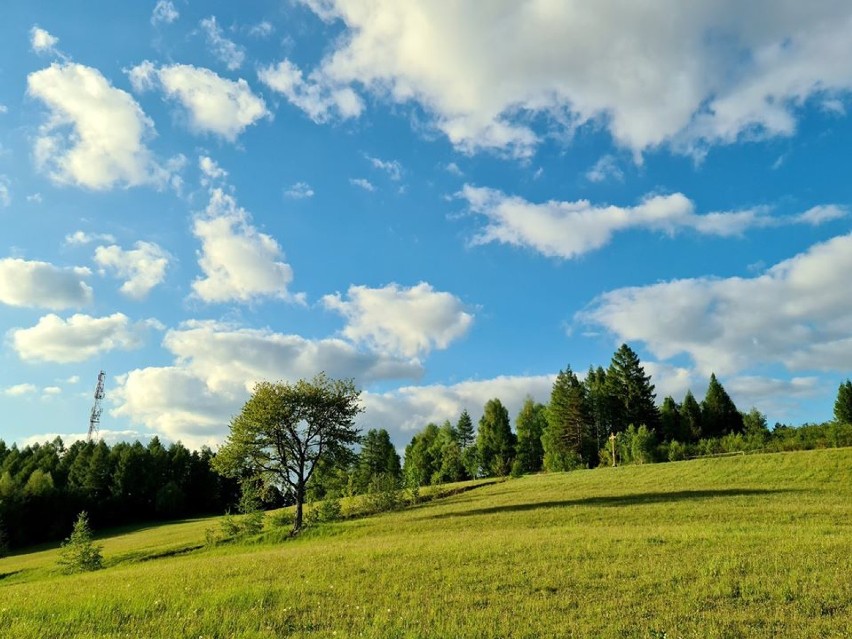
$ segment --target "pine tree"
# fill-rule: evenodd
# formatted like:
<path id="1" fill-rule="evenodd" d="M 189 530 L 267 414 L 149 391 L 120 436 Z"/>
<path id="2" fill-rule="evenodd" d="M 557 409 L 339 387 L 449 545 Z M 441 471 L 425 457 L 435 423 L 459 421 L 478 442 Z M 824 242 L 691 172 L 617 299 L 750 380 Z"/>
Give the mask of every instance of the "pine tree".
<path id="1" fill-rule="evenodd" d="M 457 423 L 456 430 L 459 444 L 462 450 L 467 449 L 475 443 L 475 434 L 472 420 L 467 410 L 465 408 L 461 414 Z"/>
<path id="2" fill-rule="evenodd" d="M 682 422 L 679 408 L 673 397 L 667 396 L 664 400 L 660 410 L 660 422 L 662 438 L 667 441 L 678 441 L 684 443 L 686 440 L 683 433 Z"/>
<path id="3" fill-rule="evenodd" d="M 89 526 L 87 513 L 83 511 L 78 516 L 70 536 L 62 545 L 60 552 L 59 564 L 67 574 L 80 572 L 93 571 L 102 568 L 103 561 L 102 556 L 102 547 L 94 544 L 92 540 L 92 534 Z"/>
<path id="4" fill-rule="evenodd" d="M 742 433 L 744 429 L 742 416 L 720 382 L 716 378 L 715 374 L 711 374 L 707 392 L 701 405 L 702 425 L 702 436 L 706 438 L 714 438 L 723 436 L 729 433 Z"/>
<path id="5" fill-rule="evenodd" d="M 400 464 L 399 457 L 392 443 L 388 432 L 384 429 L 370 429 L 363 439 L 360 452 L 357 459 L 355 471 L 355 483 L 357 492 L 365 492 L 374 478 L 381 475 L 389 475 L 398 481 L 400 477 Z"/>
<path id="6" fill-rule="evenodd" d="M 550 403 L 547 410 L 547 428 L 543 437 L 544 457 L 545 469 L 552 471 L 567 470 L 589 463 L 593 454 L 595 444 L 592 435 L 585 387 L 580 382 L 569 366 L 565 370 L 559 372 L 552 388 Z"/>
<path id="7" fill-rule="evenodd" d="M 848 378 L 845 382 L 840 384 L 834 407 L 834 415 L 836 420 L 840 423 L 852 424 L 852 383 Z"/>
<path id="8" fill-rule="evenodd" d="M 487 475 L 494 475 L 503 476 L 509 473 L 515 454 L 515 435 L 512 433 L 507 410 L 499 399 L 495 398 L 488 401 L 485 405 L 483 415 L 479 423 L 477 439 L 477 447 L 479 454 L 479 462 L 483 472 Z"/>
<path id="9" fill-rule="evenodd" d="M 613 418 L 614 432 L 620 432 L 626 429 L 631 423 L 638 427 L 645 424 L 653 432 L 659 431 L 659 411 L 655 403 L 654 385 L 650 383 L 651 375 L 646 375 L 638 356 L 627 344 L 622 344 L 613 356 L 610 366 L 606 374 L 606 379 L 609 395 L 613 400 L 615 405 Z"/>
<path id="10" fill-rule="evenodd" d="M 697 442 L 701 437 L 703 432 L 701 407 L 690 390 L 688 390 L 680 407 L 680 417 L 682 424 L 683 431 L 687 441 Z"/>
<path id="11" fill-rule="evenodd" d="M 610 394 L 610 388 L 607 383 L 607 375 L 605 370 L 600 366 L 596 369 L 590 366 L 588 373 L 584 381 L 586 389 L 590 416 L 596 446 L 598 450 L 606 445 L 609 435 L 613 429 L 614 420 L 613 416 L 618 413 L 617 404 L 618 398 Z"/>
<path id="12" fill-rule="evenodd" d="M 542 442 L 542 436 L 547 425 L 546 416 L 546 407 L 542 404 L 536 402 L 528 395 L 516 419 L 516 426 L 518 443 L 516 461 L 519 473 L 539 472 L 542 468 L 544 452 Z"/>

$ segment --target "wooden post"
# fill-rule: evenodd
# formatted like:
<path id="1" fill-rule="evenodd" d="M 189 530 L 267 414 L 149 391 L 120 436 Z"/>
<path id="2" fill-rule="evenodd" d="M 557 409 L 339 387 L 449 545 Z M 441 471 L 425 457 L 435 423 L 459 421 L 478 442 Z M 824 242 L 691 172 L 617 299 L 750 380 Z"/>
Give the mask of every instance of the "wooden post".
<path id="1" fill-rule="evenodd" d="M 612 455 L 612 466 L 615 467 L 616 465 L 616 446 L 615 448 L 616 437 L 614 433 L 611 433 L 609 439 L 611 443 Z"/>

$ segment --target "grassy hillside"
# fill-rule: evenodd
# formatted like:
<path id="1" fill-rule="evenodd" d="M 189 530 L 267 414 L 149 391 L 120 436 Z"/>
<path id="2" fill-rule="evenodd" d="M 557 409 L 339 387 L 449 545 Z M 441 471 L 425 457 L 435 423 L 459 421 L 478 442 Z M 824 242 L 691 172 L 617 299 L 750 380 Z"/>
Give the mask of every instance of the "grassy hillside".
<path id="1" fill-rule="evenodd" d="M 109 569 L 72 578 L 54 573 L 55 549 L 0 560 L 0 636 L 7 637 L 510 637 L 852 637 L 852 448 L 638 466 L 529 477 L 480 488 L 404 511 L 320 526 L 297 540 L 278 544 L 229 545 L 176 554 L 202 544 L 209 519 L 133 531 L 104 540 Z"/>

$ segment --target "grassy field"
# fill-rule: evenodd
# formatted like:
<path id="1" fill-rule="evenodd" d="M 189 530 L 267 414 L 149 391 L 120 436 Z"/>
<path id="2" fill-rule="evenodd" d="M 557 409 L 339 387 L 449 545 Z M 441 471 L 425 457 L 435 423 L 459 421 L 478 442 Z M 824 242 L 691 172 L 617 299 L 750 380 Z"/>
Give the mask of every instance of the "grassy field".
<path id="1" fill-rule="evenodd" d="M 245 543 L 198 549 L 215 520 L 198 520 L 137 530 L 103 539 L 108 569 L 76 577 L 56 574 L 54 549 L 0 559 L 0 638 L 154 637 L 483 637 L 852 637 L 852 449 L 830 450 L 723 458 L 526 477 L 486 486 L 399 512 L 317 526 L 298 539 L 279 543 Z"/>

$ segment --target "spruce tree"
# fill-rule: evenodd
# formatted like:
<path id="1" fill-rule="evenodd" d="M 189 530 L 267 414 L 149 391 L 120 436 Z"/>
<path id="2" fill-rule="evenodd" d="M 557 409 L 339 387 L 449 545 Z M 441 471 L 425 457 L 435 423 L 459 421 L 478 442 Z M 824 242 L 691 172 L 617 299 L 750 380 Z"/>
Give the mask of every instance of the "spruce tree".
<path id="1" fill-rule="evenodd" d="M 465 408 L 461 414 L 457 423 L 456 430 L 459 444 L 462 450 L 467 449 L 475 443 L 475 434 L 472 420 L 467 410 Z"/>
<path id="2" fill-rule="evenodd" d="M 477 439 L 477 447 L 479 455 L 479 462 L 483 472 L 487 475 L 494 475 L 503 476 L 509 473 L 514 458 L 515 444 L 515 437 L 511 430 L 508 413 L 500 400 L 495 398 L 488 401 L 485 405 L 483 415 L 479 423 Z"/>
<path id="3" fill-rule="evenodd" d="M 546 416 L 546 409 L 544 405 L 536 402 L 528 395 L 516 419 L 516 426 L 518 443 L 516 462 L 520 473 L 538 472 L 542 469 L 544 452 L 542 442 L 542 436 L 547 425 Z"/>
<path id="4" fill-rule="evenodd" d="M 720 382 L 716 378 L 715 374 L 711 374 L 707 392 L 701 405 L 702 425 L 702 436 L 706 438 L 715 438 L 723 436 L 729 433 L 742 433 L 744 429 L 742 416 Z"/>
<path id="5" fill-rule="evenodd" d="M 678 441 L 682 443 L 687 441 L 683 432 L 680 411 L 676 402 L 671 396 L 666 396 L 660 409 L 660 429 L 663 440 L 668 441 Z"/>
<path id="6" fill-rule="evenodd" d="M 696 442 L 701 438 L 703 432 L 701 407 L 690 390 L 688 390 L 680 407 L 680 417 L 683 431 L 687 441 Z"/>
<path id="7" fill-rule="evenodd" d="M 606 445 L 609 435 L 613 428 L 614 421 L 613 417 L 618 411 L 617 402 L 618 398 L 610 393 L 610 388 L 607 384 L 607 378 L 606 371 L 600 366 L 596 368 L 590 367 L 584 382 L 587 395 L 590 420 L 597 449 L 600 449 Z"/>
<path id="8" fill-rule="evenodd" d="M 549 405 L 547 411 L 547 421 L 548 425 L 543 438 L 545 469 L 552 471 L 568 470 L 589 463 L 595 449 L 595 445 L 592 435 L 585 388 L 568 365 L 567 369 L 559 372 L 553 386 Z"/>
<path id="9" fill-rule="evenodd" d="M 835 418 L 839 423 L 852 424 L 852 383 L 848 378 L 845 382 L 840 384 L 836 400 L 834 406 L 834 414 Z"/>
<path id="10" fill-rule="evenodd" d="M 614 354 L 606 376 L 607 387 L 614 404 L 614 432 L 620 432 L 626 429 L 631 423 L 638 427 L 645 424 L 653 432 L 659 431 L 659 412 L 655 402 L 654 385 L 650 383 L 651 375 L 646 375 L 638 356 L 627 344 L 623 344 Z"/>
<path id="11" fill-rule="evenodd" d="M 89 526 L 87 513 L 83 511 L 78 516 L 70 536 L 62 545 L 60 552 L 59 564 L 67 574 L 80 572 L 93 571 L 102 568 L 103 561 L 101 552 L 103 547 L 93 544 L 91 530 Z"/>

